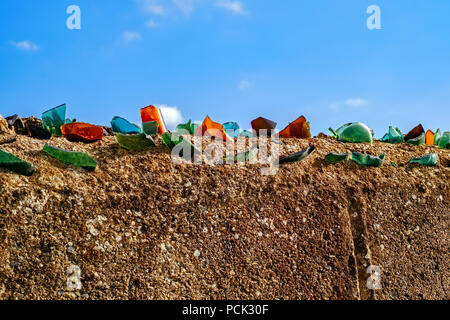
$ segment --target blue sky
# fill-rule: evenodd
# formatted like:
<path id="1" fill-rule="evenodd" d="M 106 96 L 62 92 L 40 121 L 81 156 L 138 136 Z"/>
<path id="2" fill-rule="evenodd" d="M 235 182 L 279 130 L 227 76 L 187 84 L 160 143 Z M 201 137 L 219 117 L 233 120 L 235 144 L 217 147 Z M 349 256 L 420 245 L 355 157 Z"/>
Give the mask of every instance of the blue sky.
<path id="1" fill-rule="evenodd" d="M 381 137 L 392 124 L 406 132 L 420 122 L 427 128 L 449 130 L 450 108 L 450 0 L 371 0 L 293 0 L 273 1 L 251 0 L 39 0 L 1 0 L 0 9 L 0 114 L 7 116 L 12 114 L 40 116 L 43 111 L 62 103 L 68 104 L 68 117 L 97 124 L 107 124 L 117 114 L 139 123 L 139 108 L 152 104 L 176 107 L 185 120 L 203 120 L 206 115 L 219 122 L 236 121 L 247 130 L 252 119 L 263 116 L 276 121 L 280 130 L 301 115 L 305 115 L 311 124 L 312 133 L 326 132 L 330 126 L 335 128 L 347 122 L 363 121 L 373 128 L 377 137 Z M 73 3 L 81 8 L 81 30 L 68 30 L 66 8 Z M 369 30 L 366 25 L 368 5 L 377 4 L 381 10 L 381 30 Z"/>

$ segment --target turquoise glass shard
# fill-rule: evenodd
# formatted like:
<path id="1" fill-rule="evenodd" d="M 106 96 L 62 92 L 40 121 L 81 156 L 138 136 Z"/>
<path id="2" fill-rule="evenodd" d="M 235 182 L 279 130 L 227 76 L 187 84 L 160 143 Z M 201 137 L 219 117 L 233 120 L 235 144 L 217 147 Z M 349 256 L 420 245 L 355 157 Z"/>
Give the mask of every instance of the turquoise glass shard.
<path id="1" fill-rule="evenodd" d="M 116 136 L 116 140 L 120 147 L 130 151 L 142 151 L 148 149 L 152 147 L 155 147 L 155 144 L 153 140 L 150 136 L 146 136 L 145 134 L 125 134 L 117 133 Z"/>
<path id="2" fill-rule="evenodd" d="M 179 135 L 167 132 L 162 135 L 163 143 L 173 152 L 176 146 L 178 152 L 176 155 L 185 159 L 188 160 L 189 156 L 187 153 L 185 158 L 185 151 L 189 150 L 191 160 L 194 156 L 202 154 L 201 153 L 198 149 L 197 149 L 188 141 Z"/>
<path id="3" fill-rule="evenodd" d="M 114 117 L 111 122 L 111 125 L 113 132 L 117 133 L 128 134 L 140 134 L 142 129 L 138 126 L 129 122 L 129 121 L 121 117 Z"/>
<path id="4" fill-rule="evenodd" d="M 279 161 L 279 165 L 296 162 L 301 162 L 307 159 L 315 150 L 316 149 L 315 146 L 311 146 L 299 152 L 289 156 L 281 158 Z"/>
<path id="5" fill-rule="evenodd" d="M 159 125 L 157 121 L 151 121 L 142 124 L 142 132 L 147 135 L 154 136 L 155 136 L 159 133 L 158 132 Z"/>
<path id="6" fill-rule="evenodd" d="M 404 137 L 400 130 L 397 128 L 390 126 L 389 128 L 389 132 L 380 140 L 383 142 L 388 142 L 394 144 L 400 143 L 404 142 Z"/>
<path id="7" fill-rule="evenodd" d="M 248 138 L 252 138 L 253 136 L 253 132 L 247 130 L 243 130 L 245 131 L 240 132 L 239 136 L 242 137 Z"/>
<path id="8" fill-rule="evenodd" d="M 359 143 L 373 143 L 373 132 L 368 126 L 364 124 L 359 122 L 351 123 L 345 125 L 341 127 L 335 131 L 331 128 L 329 129 L 330 131 L 336 139 L 342 142 Z"/>
<path id="9" fill-rule="evenodd" d="M 253 148 L 253 149 L 239 153 L 236 155 L 232 156 L 224 157 L 223 161 L 228 164 L 235 163 L 244 163 L 248 161 L 250 161 L 257 157 L 258 153 L 258 149 L 257 148 Z"/>
<path id="10" fill-rule="evenodd" d="M 436 166 L 438 162 L 438 155 L 435 153 L 422 157 L 413 158 L 408 162 L 410 163 L 414 163 L 419 164 L 425 166 Z"/>
<path id="11" fill-rule="evenodd" d="M 16 173 L 20 175 L 29 176 L 33 175 L 35 169 L 33 165 L 15 156 L 10 153 L 0 150 L 0 167 L 11 171 Z"/>
<path id="12" fill-rule="evenodd" d="M 61 130 L 61 126 L 66 123 L 66 103 L 47 111 L 42 114 L 42 122 L 43 128 L 50 132 L 54 136 L 62 136 Z"/>
<path id="13" fill-rule="evenodd" d="M 365 155 L 355 152 L 353 152 L 352 156 L 352 160 L 361 165 L 365 166 L 376 167 L 380 167 L 383 165 L 385 158 L 385 154 L 383 154 L 378 157 L 369 155 Z"/>
<path id="14" fill-rule="evenodd" d="M 350 155 L 349 154 L 349 153 L 338 154 L 336 153 L 330 153 L 325 156 L 325 162 L 333 164 L 339 163 L 339 162 L 348 160 Z"/>
<path id="15" fill-rule="evenodd" d="M 413 139 L 408 140 L 407 143 L 409 144 L 416 145 L 416 146 L 425 144 L 426 140 L 426 136 L 425 133 L 422 133 L 421 135 Z"/>
<path id="16" fill-rule="evenodd" d="M 60 161 L 65 164 L 74 165 L 74 166 L 83 168 L 90 171 L 94 171 L 96 169 L 97 163 L 95 160 L 85 153 L 81 152 L 69 151 L 54 147 L 47 144 L 43 147 L 43 151 L 52 157 Z"/>
<path id="17" fill-rule="evenodd" d="M 192 121 L 190 120 L 189 119 L 188 123 L 184 124 L 179 124 L 176 128 L 176 133 L 184 135 L 192 135 L 196 132 L 194 131 L 193 130 Z"/>
<path id="18" fill-rule="evenodd" d="M 434 137 L 433 141 L 433 145 L 438 145 L 439 141 L 439 140 L 442 136 L 440 129 L 437 129 L 437 130 Z"/>
<path id="19" fill-rule="evenodd" d="M 439 140 L 438 144 L 439 148 L 444 149 L 450 149 L 450 132 L 444 132 L 444 133 L 440 139 Z"/>
<path id="20" fill-rule="evenodd" d="M 223 126 L 225 131 L 229 136 L 233 138 L 237 138 L 238 137 L 240 133 L 240 129 L 239 125 L 235 122 L 226 122 L 228 123 L 224 123 Z"/>

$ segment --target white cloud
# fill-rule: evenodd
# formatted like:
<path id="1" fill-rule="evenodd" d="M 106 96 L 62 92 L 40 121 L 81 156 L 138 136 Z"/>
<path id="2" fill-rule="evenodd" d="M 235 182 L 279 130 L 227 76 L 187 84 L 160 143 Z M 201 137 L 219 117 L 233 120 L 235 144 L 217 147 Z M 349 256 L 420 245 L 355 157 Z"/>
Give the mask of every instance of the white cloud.
<path id="1" fill-rule="evenodd" d="M 166 10 L 163 5 L 158 1 L 160 0 L 137 0 L 137 2 L 145 12 L 156 15 L 164 15 Z"/>
<path id="2" fill-rule="evenodd" d="M 182 123 L 184 119 L 183 118 L 181 111 L 175 106 L 169 106 L 164 104 L 162 105 L 155 105 L 156 107 L 161 109 L 161 112 L 164 118 L 165 122 L 169 129 L 170 128 L 175 128 L 178 124 Z"/>
<path id="3" fill-rule="evenodd" d="M 222 8 L 231 12 L 234 14 L 243 14 L 245 13 L 244 8 L 244 6 L 242 2 L 238 1 L 224 0 L 226 1 L 221 1 L 216 3 L 216 6 Z"/>
<path id="4" fill-rule="evenodd" d="M 334 102 L 329 105 L 330 108 L 337 111 L 338 110 L 342 107 L 352 107 L 354 108 L 366 106 L 370 103 L 366 100 L 361 98 L 349 98 L 348 100 L 342 101 Z"/>
<path id="5" fill-rule="evenodd" d="M 34 43 L 30 41 L 21 41 L 19 42 L 11 41 L 11 45 L 12 45 L 18 49 L 20 50 L 27 51 L 35 51 L 39 50 L 39 46 Z"/>
<path id="6" fill-rule="evenodd" d="M 147 20 L 146 26 L 149 28 L 154 28 L 158 27 L 158 23 L 157 23 L 153 20 L 149 20 L 148 22 Z"/>
<path id="7" fill-rule="evenodd" d="M 128 42 L 132 41 L 139 40 L 141 39 L 141 35 L 137 32 L 135 32 L 125 31 L 127 32 L 123 32 L 122 36 L 124 40 Z"/>
<path id="8" fill-rule="evenodd" d="M 175 6 L 186 15 L 189 16 L 194 10 L 194 0 L 172 0 Z"/>
<path id="9" fill-rule="evenodd" d="M 365 100 L 360 98 L 353 98 L 351 99 L 347 99 L 345 102 L 346 105 L 349 106 L 355 107 L 364 106 L 368 104 L 368 101 Z"/>
<path id="10" fill-rule="evenodd" d="M 246 80 L 242 80 L 239 85 L 239 89 L 242 90 L 244 90 L 250 87 L 250 83 Z"/>

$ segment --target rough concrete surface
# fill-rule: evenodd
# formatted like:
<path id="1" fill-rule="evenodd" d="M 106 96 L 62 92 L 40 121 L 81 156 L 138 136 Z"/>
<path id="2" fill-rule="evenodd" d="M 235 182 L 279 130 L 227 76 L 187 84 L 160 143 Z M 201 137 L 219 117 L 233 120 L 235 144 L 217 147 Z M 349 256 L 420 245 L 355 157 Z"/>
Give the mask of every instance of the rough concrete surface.
<path id="1" fill-rule="evenodd" d="M 170 153 L 157 137 L 157 148 L 137 153 L 120 150 L 113 136 L 92 144 L 71 143 L 62 138 L 52 138 L 51 145 L 71 150 L 86 151 L 100 163 L 94 173 L 60 163 L 41 152 L 45 142 L 18 135 L 17 141 L 0 147 L 34 164 L 37 172 L 31 177 L 22 177 L 0 168 L 0 299 L 449 299 L 449 275 L 450 151 L 427 146 L 395 145 L 376 142 L 372 145 L 341 143 L 321 134 L 312 140 L 282 139 L 281 155 L 288 155 L 313 144 L 318 148 L 305 162 L 282 166 L 275 176 L 262 176 L 258 164 L 209 166 L 172 163 Z M 364 168 L 351 161 L 330 166 L 322 160 L 328 152 L 356 151 L 378 155 L 386 153 L 386 163 L 380 168 Z M 433 153 L 439 153 L 439 166 L 432 168 L 406 164 L 411 157 Z M 372 265 L 380 268 L 381 290 L 367 289 L 367 268 Z M 10 133 L 4 132 L 0 140 L 8 140 Z M 72 281 L 79 274 L 80 282 Z"/>

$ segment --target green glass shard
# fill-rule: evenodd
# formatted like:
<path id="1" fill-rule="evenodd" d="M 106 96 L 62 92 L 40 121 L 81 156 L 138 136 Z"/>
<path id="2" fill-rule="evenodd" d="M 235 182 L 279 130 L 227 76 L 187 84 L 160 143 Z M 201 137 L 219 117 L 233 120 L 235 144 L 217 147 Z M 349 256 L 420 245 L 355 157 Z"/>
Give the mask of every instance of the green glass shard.
<path id="1" fill-rule="evenodd" d="M 18 174 L 26 176 L 30 176 L 34 174 L 35 169 L 33 165 L 19 158 L 18 158 L 10 153 L 0 150 L 0 167 L 14 172 Z"/>
<path id="2" fill-rule="evenodd" d="M 281 158 L 279 161 L 279 165 L 296 162 L 301 162 L 305 160 L 315 151 L 316 147 L 315 146 L 311 146 L 299 152 L 289 156 Z"/>
<path id="3" fill-rule="evenodd" d="M 324 161 L 325 159 L 325 162 L 334 164 L 339 162 L 344 161 L 349 159 L 349 153 L 339 154 L 333 153 L 329 153 L 331 154 L 326 155 Z"/>
<path id="4" fill-rule="evenodd" d="M 413 158 L 408 162 L 411 163 L 416 163 L 425 166 L 436 166 L 438 162 L 438 155 L 435 153 L 422 157 Z"/>
<path id="5" fill-rule="evenodd" d="M 66 123 L 66 103 L 47 111 L 42 114 L 42 124 L 44 129 L 48 131 L 54 136 L 62 136 L 61 130 L 61 126 Z"/>
<path id="6" fill-rule="evenodd" d="M 223 158 L 224 163 L 229 163 L 227 164 L 234 163 L 244 163 L 253 159 L 258 155 L 258 150 L 257 148 L 253 148 L 253 149 L 239 153 L 237 155 L 225 157 Z"/>
<path id="7" fill-rule="evenodd" d="M 193 132 L 192 122 L 190 119 L 189 122 L 185 124 L 181 124 L 176 127 L 176 133 L 184 135 L 192 135 L 196 132 L 194 130 Z"/>
<path id="8" fill-rule="evenodd" d="M 341 127 L 335 131 L 331 128 L 329 129 L 330 131 L 336 139 L 342 142 L 359 143 L 373 143 L 373 131 L 366 125 L 357 121 L 356 123 L 350 123 L 345 125 Z"/>
<path id="9" fill-rule="evenodd" d="M 437 130 L 434 137 L 433 144 L 433 145 L 437 145 L 439 144 L 439 140 L 442 136 L 440 129 L 437 129 Z"/>
<path id="10" fill-rule="evenodd" d="M 440 139 L 438 144 L 439 148 L 444 149 L 450 149 L 450 132 L 444 132 L 444 133 Z"/>
<path id="11" fill-rule="evenodd" d="M 159 125 L 157 121 L 151 121 L 142 124 L 142 132 L 147 135 L 154 136 L 156 136 L 158 133 Z"/>
<path id="12" fill-rule="evenodd" d="M 83 168 L 90 171 L 95 171 L 97 164 L 97 162 L 87 154 L 82 152 L 69 151 L 54 147 L 47 144 L 43 147 L 43 151 L 52 157 L 66 164 L 72 165 Z"/>
<path id="13" fill-rule="evenodd" d="M 386 133 L 381 139 L 380 141 L 383 142 L 389 142 L 389 133 Z"/>
<path id="14" fill-rule="evenodd" d="M 146 136 L 145 134 L 135 134 L 129 135 L 117 133 L 116 136 L 116 140 L 117 142 L 120 146 L 121 147 L 130 151 L 140 151 L 145 150 L 152 147 L 155 147 L 155 144 L 153 140 L 150 136 Z"/>
<path id="15" fill-rule="evenodd" d="M 364 155 L 357 152 L 353 152 L 352 155 L 352 160 L 361 165 L 366 166 L 375 167 L 379 167 L 383 165 L 385 157 L 385 154 L 380 155 L 379 157 L 368 155 Z"/>
<path id="16" fill-rule="evenodd" d="M 421 135 L 413 139 L 408 140 L 407 143 L 409 144 L 416 145 L 416 146 L 425 144 L 426 140 L 426 136 L 425 133 L 422 133 Z"/>
<path id="17" fill-rule="evenodd" d="M 397 128 L 390 126 L 389 129 L 389 131 L 387 135 L 387 141 L 383 141 L 386 142 L 388 142 L 394 144 L 400 143 L 404 142 L 404 137 L 400 130 Z M 383 137 L 382 142 L 383 140 L 386 137 Z"/>
<path id="18" fill-rule="evenodd" d="M 184 158 L 187 158 L 183 155 L 185 155 L 185 151 L 189 150 L 190 155 L 191 159 L 196 155 L 200 155 L 202 153 L 197 149 L 188 141 L 179 135 L 167 132 L 163 134 L 162 138 L 164 143 L 172 152 L 172 154 L 174 150 L 176 147 L 176 152 L 178 152 L 177 156 Z M 187 153 L 186 156 L 188 156 Z"/>

